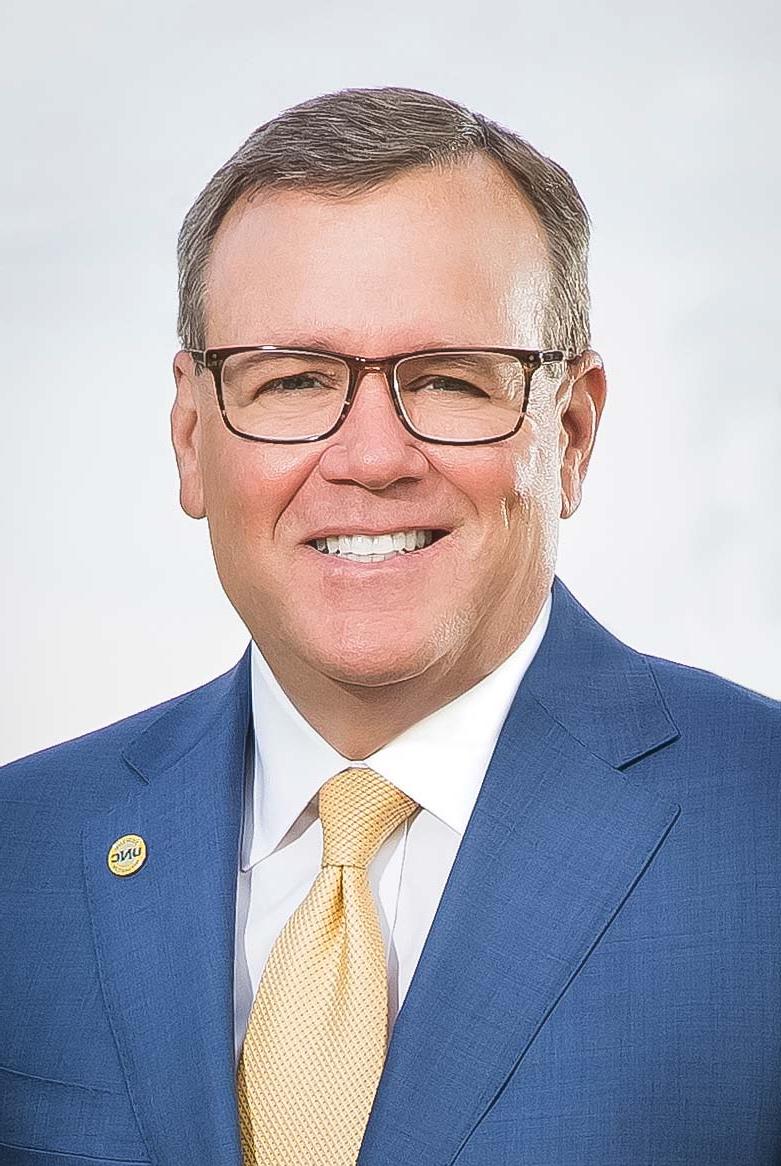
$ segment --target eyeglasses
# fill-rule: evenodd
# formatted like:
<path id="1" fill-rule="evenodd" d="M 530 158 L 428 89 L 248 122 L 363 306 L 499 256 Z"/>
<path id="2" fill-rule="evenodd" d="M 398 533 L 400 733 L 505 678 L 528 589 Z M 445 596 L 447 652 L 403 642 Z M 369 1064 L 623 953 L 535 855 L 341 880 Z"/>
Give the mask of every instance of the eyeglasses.
<path id="1" fill-rule="evenodd" d="M 330 436 L 342 425 L 354 400 L 361 377 L 368 371 L 380 371 L 387 379 L 397 416 L 406 430 L 420 439 L 441 444 L 484 444 L 509 438 L 520 429 L 527 407 L 533 374 L 543 365 L 573 361 L 575 354 L 557 350 L 546 351 L 504 348 L 451 348 L 403 353 L 378 360 L 322 350 L 259 345 L 187 350 L 199 366 L 212 374 L 222 418 L 229 431 L 248 440 L 281 443 L 314 442 Z"/>

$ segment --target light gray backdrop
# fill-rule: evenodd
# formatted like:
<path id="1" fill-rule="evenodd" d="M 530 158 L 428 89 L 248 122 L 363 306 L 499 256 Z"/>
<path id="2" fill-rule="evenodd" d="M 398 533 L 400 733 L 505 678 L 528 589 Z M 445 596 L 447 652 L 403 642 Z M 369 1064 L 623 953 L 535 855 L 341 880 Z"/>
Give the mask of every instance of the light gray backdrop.
<path id="1" fill-rule="evenodd" d="M 594 345 L 605 358 L 610 389 L 581 508 L 562 528 L 558 573 L 595 616 L 634 647 L 714 671 L 774 697 L 781 697 L 779 318 L 779 31 L 773 5 L 760 0 L 591 4 L 568 0 L 531 4 L 455 0 L 293 4 L 75 0 L 71 3 L 3 3 L 2 329 L 2 517 L 5 647 L 1 741 L 3 762 L 83 733 L 196 686 L 234 665 L 249 637 L 220 589 L 204 522 L 192 522 L 178 508 L 176 469 L 169 439 L 176 300 L 175 240 L 183 213 L 210 176 L 254 127 L 296 102 L 339 87 L 410 84 L 455 98 L 516 130 L 571 171 L 595 221 L 591 267 Z"/>

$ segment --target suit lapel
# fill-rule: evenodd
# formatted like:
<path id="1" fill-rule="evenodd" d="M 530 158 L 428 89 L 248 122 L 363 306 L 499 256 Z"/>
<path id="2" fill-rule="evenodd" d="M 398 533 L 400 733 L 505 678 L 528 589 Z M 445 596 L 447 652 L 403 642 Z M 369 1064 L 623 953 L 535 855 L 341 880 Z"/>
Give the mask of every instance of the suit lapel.
<path id="1" fill-rule="evenodd" d="M 681 808 L 619 770 L 636 758 L 675 739 L 678 735 L 644 658 L 615 639 L 583 609 L 556 576 L 549 627 L 508 714 L 394 1030 L 359 1158 L 360 1166 L 390 1166 L 402 1161 L 424 1161 L 432 1166 L 451 1163 L 661 845 Z"/>
<path id="2" fill-rule="evenodd" d="M 123 759 L 140 775 L 139 791 L 131 801 L 92 818 L 83 834 L 84 869 L 103 991 L 133 1105 L 153 1161 L 162 1163 L 207 1162 L 212 1166 L 236 1166 L 240 1162 L 234 1093 L 233 996 L 234 917 L 245 749 L 249 724 L 249 649 L 232 672 L 177 703 L 127 748 Z M 110 845 L 124 834 L 140 834 L 147 844 L 147 861 L 135 874 L 121 878 L 109 871 L 106 859 Z"/>

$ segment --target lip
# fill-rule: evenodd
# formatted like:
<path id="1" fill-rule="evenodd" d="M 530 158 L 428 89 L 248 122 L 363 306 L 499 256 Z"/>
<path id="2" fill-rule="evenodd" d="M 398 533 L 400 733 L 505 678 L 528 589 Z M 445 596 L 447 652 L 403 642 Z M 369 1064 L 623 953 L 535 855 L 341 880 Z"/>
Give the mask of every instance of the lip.
<path id="1" fill-rule="evenodd" d="M 332 578 L 351 578 L 395 575 L 433 565 L 441 555 L 447 554 L 453 532 L 448 533 L 429 545 L 413 552 L 396 554 L 388 559 L 376 562 L 359 562 L 336 555 L 324 553 L 304 543 L 300 548 L 321 561 L 321 568 Z"/>

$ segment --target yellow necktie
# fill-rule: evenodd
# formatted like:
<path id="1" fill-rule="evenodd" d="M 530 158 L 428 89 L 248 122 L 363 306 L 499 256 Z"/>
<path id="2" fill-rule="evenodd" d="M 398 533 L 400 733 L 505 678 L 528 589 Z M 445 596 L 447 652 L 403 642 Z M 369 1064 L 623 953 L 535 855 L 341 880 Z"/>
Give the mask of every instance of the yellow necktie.
<path id="1" fill-rule="evenodd" d="M 244 1166 L 354 1166 L 386 1056 L 388 991 L 384 943 L 368 877 L 368 865 L 388 835 L 417 809 L 419 805 L 371 769 L 352 766 L 335 775 L 319 791 L 319 812 L 323 833 L 322 867 L 307 895 L 288 920 L 271 949 L 253 1004 L 237 1073 L 237 1096 Z"/>

